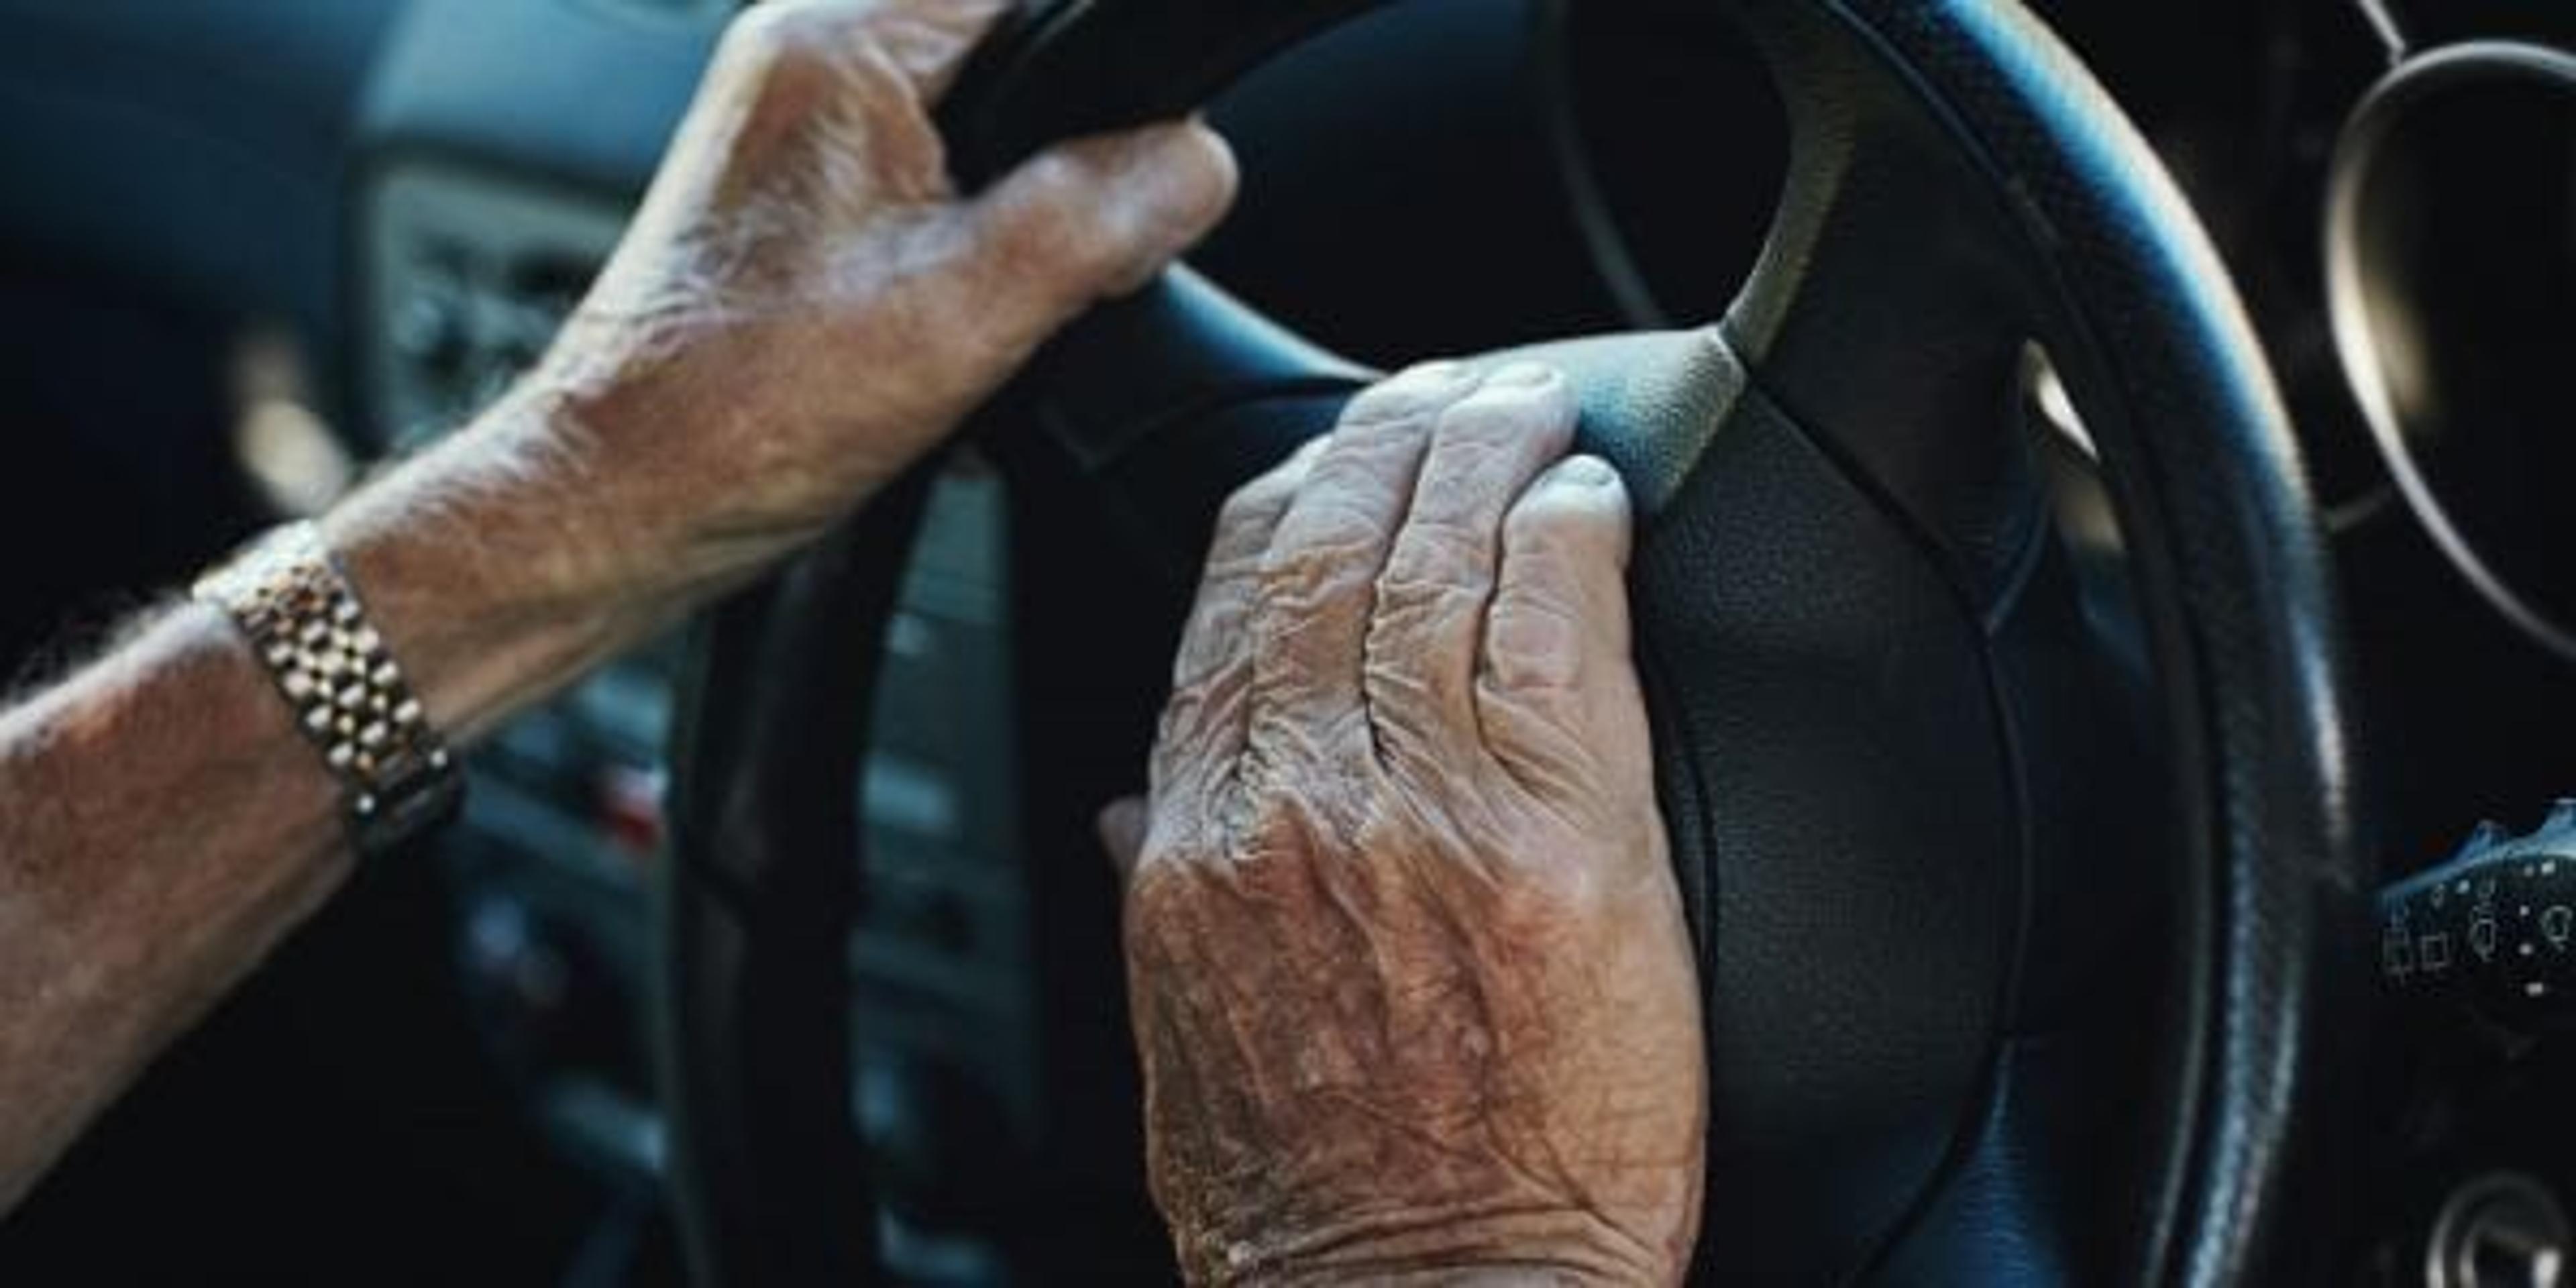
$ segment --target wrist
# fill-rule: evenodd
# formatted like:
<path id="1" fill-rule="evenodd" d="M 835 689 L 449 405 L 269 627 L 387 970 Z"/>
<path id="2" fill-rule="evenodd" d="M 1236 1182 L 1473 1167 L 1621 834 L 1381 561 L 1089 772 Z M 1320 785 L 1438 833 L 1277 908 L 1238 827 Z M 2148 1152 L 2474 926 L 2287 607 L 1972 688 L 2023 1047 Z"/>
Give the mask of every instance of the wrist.
<path id="1" fill-rule="evenodd" d="M 365 486 L 320 521 L 321 531 L 438 731 L 465 743 L 608 654 L 641 640 L 686 604 L 683 571 L 659 550 L 648 525 L 621 523 L 618 489 L 549 421 L 537 400 L 515 396 L 427 452 Z"/>
<path id="2" fill-rule="evenodd" d="M 829 324 L 792 301 L 757 309 L 672 309 L 647 326 L 610 305 L 585 304 L 548 357 L 513 397 L 516 417 L 611 510 L 626 579 L 663 592 L 693 597 L 746 579 L 830 529 L 937 443 L 971 408 L 971 402 L 925 393 L 911 373 L 878 371 L 855 351 L 819 375 L 813 336 L 830 334 Z M 916 346 L 931 370 L 942 340 L 929 337 Z"/>

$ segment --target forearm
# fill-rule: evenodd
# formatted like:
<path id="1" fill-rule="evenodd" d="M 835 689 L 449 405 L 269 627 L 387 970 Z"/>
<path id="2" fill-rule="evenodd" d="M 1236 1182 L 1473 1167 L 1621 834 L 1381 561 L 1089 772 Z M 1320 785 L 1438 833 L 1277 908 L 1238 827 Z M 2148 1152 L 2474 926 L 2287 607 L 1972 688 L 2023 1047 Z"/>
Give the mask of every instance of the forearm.
<path id="1" fill-rule="evenodd" d="M 107 657 L 0 717 L 0 1212 L 14 1204 L 93 1116 L 336 887 L 350 869 L 335 782 L 232 623 L 214 608 L 191 605 L 168 611 Z M 595 535 L 564 530 L 604 523 L 570 459 L 534 459 L 507 440 L 535 437 L 542 406 L 509 404 L 458 440 L 373 484 L 324 521 L 325 532 L 435 725 L 461 744 L 551 691 L 567 677 L 658 626 L 721 572 L 661 561 L 663 586 L 634 585 L 647 554 L 604 556 Z"/>
<path id="2" fill-rule="evenodd" d="M 52 691 L 0 717 L 0 1211 L 14 1204 L 81 1129 L 157 1052 L 261 958 L 345 873 L 333 783 L 227 620 L 214 610 L 193 606 L 171 612 L 123 648 Z"/>

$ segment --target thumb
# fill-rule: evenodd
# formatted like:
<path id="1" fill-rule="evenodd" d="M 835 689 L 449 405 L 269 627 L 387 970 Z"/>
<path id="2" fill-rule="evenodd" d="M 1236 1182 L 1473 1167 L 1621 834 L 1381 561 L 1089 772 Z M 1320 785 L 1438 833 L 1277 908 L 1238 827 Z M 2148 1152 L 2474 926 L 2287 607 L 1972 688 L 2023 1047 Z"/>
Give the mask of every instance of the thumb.
<path id="1" fill-rule="evenodd" d="M 1223 138 L 1194 120 L 1096 136 L 1059 145 L 1029 159 L 974 199 L 967 210 L 987 299 L 1007 313 L 999 320 L 1032 344 L 1099 300 L 1139 288 L 1209 232 L 1232 203 L 1237 181 L 1234 159 Z"/>
<path id="2" fill-rule="evenodd" d="M 1132 877 L 1141 854 L 1147 831 L 1147 808 L 1143 798 L 1131 796 L 1113 802 L 1103 809 L 1097 819 L 1097 827 L 1102 844 L 1123 881 Z"/>

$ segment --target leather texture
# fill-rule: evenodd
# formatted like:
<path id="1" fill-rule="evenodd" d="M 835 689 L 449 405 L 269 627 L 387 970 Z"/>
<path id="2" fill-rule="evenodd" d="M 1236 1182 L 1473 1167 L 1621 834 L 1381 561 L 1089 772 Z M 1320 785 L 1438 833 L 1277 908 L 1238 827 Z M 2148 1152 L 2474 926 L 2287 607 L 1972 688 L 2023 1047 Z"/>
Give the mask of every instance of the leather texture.
<path id="1" fill-rule="evenodd" d="M 661 872 L 656 1046 L 660 1100 L 670 1134 L 673 1202 L 684 1228 L 693 1282 L 704 1285 L 867 1283 L 879 1280 L 871 1175 L 847 1119 L 854 1069 L 846 1020 L 854 1001 L 846 946 L 863 896 L 854 850 L 815 847 L 858 835 L 856 791 L 882 640 L 908 550 L 927 499 L 935 462 L 909 472 L 854 521 L 778 576 L 722 605 L 703 623 L 680 699 L 674 743 L 670 854 Z"/>
<path id="2" fill-rule="evenodd" d="M 2168 176 L 2079 62 L 2024 10 L 2008 4 L 1851 0 L 1836 14 L 1955 122 L 1954 135 L 2013 200 L 2027 254 L 2043 277 L 2044 329 L 2104 455 L 2152 631 L 2180 824 L 2171 880 L 2176 952 L 2158 1033 L 2149 1113 L 2172 1130 L 2150 1145 L 2146 1224 L 2134 1264 L 2151 1280 L 2201 1284 L 2303 1281 L 2328 1268 L 2334 1146 L 2352 1135 L 2327 1068 L 2360 1054 L 2362 906 L 2369 885 L 2355 851 L 2335 606 L 2289 422 L 2220 263 Z"/>
<path id="3" fill-rule="evenodd" d="M 2287 420 L 2221 267 L 2156 161 L 2083 69 L 2023 10 L 1992 0 L 1736 0 L 1791 109 L 1792 173 L 1764 263 L 1717 328 L 1539 348 L 1578 378 L 1588 440 L 1628 476 L 1643 514 L 1634 584 L 1659 783 L 1699 947 L 1711 1030 L 1713 1174 L 1700 1274 L 1770 1281 L 2265 1283 L 2310 1279 L 2333 1249 L 2331 1144 L 2349 1127 L 2318 1072 L 2357 1038 L 2362 876 L 2354 859 L 2333 606 Z M 1065 448 L 1163 572 L 1187 567 L 1226 488 L 1328 420 L 1357 373 L 1184 278 L 1075 331 L 1036 368 L 1014 403 Z M 948 125 L 968 173 L 986 173 L 1048 138 L 1186 108 L 1286 41 L 1367 7 L 1357 0 L 1081 0 L 1035 11 L 960 81 Z M 786 863 L 847 864 L 856 836 L 838 814 L 754 827 L 747 801 L 786 809 L 864 728 L 846 703 L 771 703 L 768 725 L 703 704 L 680 785 L 675 930 L 698 934 L 687 905 Z M 2025 342 L 2048 351 L 2102 449 L 2146 629 L 2151 678 L 2121 665 L 2082 606 L 2045 514 L 2015 406 Z M 749 1068 L 778 1044 L 720 1008 L 759 997 L 770 1022 L 836 1026 L 847 1016 L 760 953 L 672 951 L 673 1085 L 696 1097 L 751 1096 L 758 1074 L 706 1079 L 699 1065 Z M 843 666 L 882 619 L 881 562 L 720 622 L 705 692 L 733 696 Z M 829 1242 L 782 1220 L 714 1219 L 795 1159 L 713 1139 L 683 1149 L 684 1199 L 711 1283 L 805 1283 L 727 1241 Z M 839 1120 L 843 1109 L 809 1079 L 788 1094 L 682 1114 L 680 1129 L 779 1141 Z"/>

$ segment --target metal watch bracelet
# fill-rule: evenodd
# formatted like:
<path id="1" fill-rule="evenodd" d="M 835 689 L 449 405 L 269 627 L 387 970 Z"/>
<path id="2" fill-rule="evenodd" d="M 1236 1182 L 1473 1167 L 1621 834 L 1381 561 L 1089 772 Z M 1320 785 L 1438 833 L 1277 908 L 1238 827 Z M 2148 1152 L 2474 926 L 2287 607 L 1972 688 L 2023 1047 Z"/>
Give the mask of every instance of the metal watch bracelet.
<path id="1" fill-rule="evenodd" d="M 246 637 L 299 724 L 340 785 L 343 810 L 356 851 L 363 858 L 393 850 L 453 817 L 463 802 L 463 778 L 363 607 L 311 522 L 279 527 L 197 582 L 191 597 L 225 610 Z"/>

